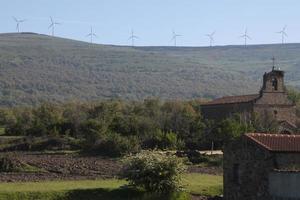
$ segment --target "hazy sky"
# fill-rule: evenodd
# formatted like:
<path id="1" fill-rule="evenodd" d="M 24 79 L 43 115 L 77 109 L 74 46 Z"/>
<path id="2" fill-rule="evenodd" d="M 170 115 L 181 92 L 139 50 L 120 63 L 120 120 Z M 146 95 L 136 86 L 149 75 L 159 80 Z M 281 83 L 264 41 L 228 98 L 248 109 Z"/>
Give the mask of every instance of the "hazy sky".
<path id="1" fill-rule="evenodd" d="M 21 25 L 21 31 L 49 34 L 52 32 L 48 28 L 50 21 L 48 16 L 53 16 L 54 19 L 63 24 L 56 27 L 56 36 L 64 37 L 86 41 L 90 40 L 85 36 L 89 33 L 91 24 L 99 37 L 94 41 L 97 43 L 125 45 L 131 44 L 128 38 L 132 27 L 136 35 L 141 38 L 135 43 L 138 45 L 173 45 L 171 38 L 173 29 L 184 37 L 178 38 L 178 45 L 183 46 L 205 46 L 209 44 L 209 41 L 205 34 L 215 31 L 215 45 L 239 44 L 243 44 L 243 39 L 239 37 L 244 31 L 247 26 L 248 33 L 251 37 L 250 44 L 271 43 L 277 43 L 281 41 L 281 36 L 275 33 L 287 25 L 288 42 L 300 42 L 300 0 L 295 0 L 176 0 L 0 0 L 0 32 L 16 32 L 16 25 L 11 16 L 28 20 Z"/>

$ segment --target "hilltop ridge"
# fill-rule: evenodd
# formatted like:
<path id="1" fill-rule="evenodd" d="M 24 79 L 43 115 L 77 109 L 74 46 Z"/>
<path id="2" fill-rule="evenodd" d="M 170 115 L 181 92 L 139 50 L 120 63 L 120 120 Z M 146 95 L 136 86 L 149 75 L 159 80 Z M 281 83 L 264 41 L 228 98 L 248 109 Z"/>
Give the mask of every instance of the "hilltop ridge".
<path id="1" fill-rule="evenodd" d="M 33 105 L 44 101 L 59 102 L 74 100 L 92 101 L 97 100 L 118 98 L 132 100 L 139 100 L 151 97 L 158 97 L 164 99 L 179 99 L 212 98 L 228 95 L 255 93 L 259 90 L 263 73 L 270 70 L 272 63 L 270 58 L 274 55 L 277 59 L 277 66 L 286 71 L 287 83 L 295 87 L 300 87 L 300 65 L 300 44 L 292 44 L 252 45 L 247 47 L 241 46 L 191 47 L 135 47 L 91 44 L 83 42 L 33 33 L 8 33 L 0 35 L 0 106 Z"/>

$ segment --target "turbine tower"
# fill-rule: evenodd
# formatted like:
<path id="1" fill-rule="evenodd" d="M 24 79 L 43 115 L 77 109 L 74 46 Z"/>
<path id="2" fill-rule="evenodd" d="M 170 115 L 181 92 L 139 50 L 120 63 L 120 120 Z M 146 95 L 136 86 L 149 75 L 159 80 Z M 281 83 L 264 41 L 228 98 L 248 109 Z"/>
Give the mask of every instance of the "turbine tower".
<path id="1" fill-rule="evenodd" d="M 240 36 L 240 37 L 244 38 L 244 42 L 245 48 L 247 45 L 247 40 L 250 39 L 251 41 L 251 38 L 248 34 L 247 28 L 246 27 L 244 34 Z"/>
<path id="2" fill-rule="evenodd" d="M 131 34 L 129 38 L 127 39 L 130 40 L 131 40 L 132 44 L 132 48 L 134 45 L 135 39 L 139 39 L 139 37 L 135 35 L 134 34 L 133 28 L 131 31 Z"/>
<path id="3" fill-rule="evenodd" d="M 50 15 L 50 20 L 51 22 L 48 28 L 48 29 L 52 28 L 52 36 L 54 36 L 55 27 L 56 25 L 60 25 L 61 24 L 53 20 L 53 19 Z"/>
<path id="4" fill-rule="evenodd" d="M 16 29 L 18 32 L 19 34 L 20 30 L 20 24 L 26 21 L 25 19 L 20 20 L 15 17 L 13 17 L 14 21 L 17 23 L 16 28 Z"/>
<path id="5" fill-rule="evenodd" d="M 210 42 L 210 46 L 211 48 L 214 41 L 214 37 L 215 31 L 210 34 L 206 34 L 206 36 L 209 38 Z"/>
<path id="6" fill-rule="evenodd" d="M 183 35 L 176 34 L 176 33 L 173 29 L 172 33 L 172 37 L 171 41 L 174 41 L 174 45 L 176 48 L 177 44 L 177 37 L 181 37 Z"/>
<path id="7" fill-rule="evenodd" d="M 91 25 L 90 32 L 87 36 L 86 34 L 86 37 L 90 37 L 90 42 L 92 45 L 93 41 L 93 37 L 97 37 L 97 35 L 93 32 L 93 28 Z"/>
<path id="8" fill-rule="evenodd" d="M 285 25 L 281 31 L 277 32 L 275 32 L 281 34 L 282 40 L 282 44 L 284 44 L 284 41 L 285 37 L 288 37 L 287 33 L 286 35 L 286 30 L 287 26 Z"/>

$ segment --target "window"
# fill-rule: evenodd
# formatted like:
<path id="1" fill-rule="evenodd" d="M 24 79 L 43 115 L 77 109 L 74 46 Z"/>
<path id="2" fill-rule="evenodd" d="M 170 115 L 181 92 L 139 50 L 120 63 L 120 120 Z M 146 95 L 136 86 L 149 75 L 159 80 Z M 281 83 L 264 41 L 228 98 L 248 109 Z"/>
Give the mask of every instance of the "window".
<path id="1" fill-rule="evenodd" d="M 239 174 L 239 164 L 234 164 L 233 167 L 233 182 L 237 184 L 239 184 L 240 181 L 238 180 L 240 179 Z"/>
<path id="2" fill-rule="evenodd" d="M 278 82 L 276 78 L 272 78 L 272 85 L 273 89 L 277 91 L 278 89 Z"/>

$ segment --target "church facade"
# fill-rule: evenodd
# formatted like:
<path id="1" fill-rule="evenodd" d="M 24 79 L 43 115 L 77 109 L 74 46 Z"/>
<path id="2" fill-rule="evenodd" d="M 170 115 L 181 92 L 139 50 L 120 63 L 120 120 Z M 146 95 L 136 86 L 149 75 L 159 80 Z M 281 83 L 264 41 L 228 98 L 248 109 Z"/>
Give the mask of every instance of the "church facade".
<path id="1" fill-rule="evenodd" d="M 217 121 L 224 119 L 231 116 L 236 113 L 237 113 L 246 118 L 250 117 L 251 113 L 256 113 L 261 116 L 268 116 L 273 118 L 277 120 L 279 124 L 279 128 L 281 133 L 291 133 L 295 132 L 297 128 L 296 123 L 296 105 L 288 99 L 288 96 L 286 88 L 284 84 L 284 71 L 282 71 L 273 67 L 272 71 L 264 74 L 263 79 L 263 84 L 261 89 L 258 94 L 245 95 L 241 96 L 229 96 L 216 99 L 201 105 L 201 110 L 204 117 L 206 119 Z"/>

